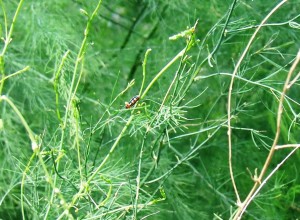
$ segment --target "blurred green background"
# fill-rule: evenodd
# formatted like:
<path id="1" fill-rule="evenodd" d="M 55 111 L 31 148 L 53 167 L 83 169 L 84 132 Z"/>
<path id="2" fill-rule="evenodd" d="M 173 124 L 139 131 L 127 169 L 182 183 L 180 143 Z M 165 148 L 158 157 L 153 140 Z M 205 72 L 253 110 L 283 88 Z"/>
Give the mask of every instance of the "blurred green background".
<path id="1" fill-rule="evenodd" d="M 9 97 L 20 111 L 30 127 L 39 137 L 44 165 L 53 178 L 58 173 L 56 186 L 69 204 L 81 185 L 83 176 L 88 179 L 107 155 L 109 159 L 89 186 L 87 191 L 76 203 L 69 217 L 63 216 L 64 208 L 59 197 L 51 198 L 53 189 L 38 158 L 30 159 L 33 154 L 27 132 L 12 108 L 3 99 L 0 104 L 2 121 L 0 140 L 1 175 L 0 182 L 0 219 L 22 219 L 22 204 L 25 219 L 66 219 L 71 217 L 79 219 L 230 219 L 237 207 L 235 195 L 230 178 L 228 164 L 227 108 L 230 78 L 235 66 L 256 28 L 265 17 L 279 2 L 269 1 L 237 1 L 231 12 L 232 1 L 225 0 L 201 1 L 184 0 L 164 1 L 155 0 L 143 1 L 103 1 L 97 14 L 92 20 L 80 66 L 75 76 L 79 83 L 70 115 L 65 115 L 75 64 L 84 36 L 84 31 L 89 18 L 83 11 L 91 15 L 99 1 L 61 0 L 28 0 L 23 2 L 14 25 L 12 40 L 3 56 L 2 78 L 30 65 L 29 70 L 4 81 L 1 95 Z M 254 175 L 256 169 L 260 172 L 274 139 L 279 98 L 288 72 L 300 46 L 300 1 L 289 1 L 274 13 L 257 35 L 240 67 L 234 83 L 231 107 L 232 120 L 233 168 L 239 195 L 243 201 L 254 184 L 248 171 Z M 243 219 L 296 219 L 300 217 L 299 156 L 298 150 L 267 183 L 248 208 Z M 126 111 L 123 104 L 139 93 L 142 82 L 142 64 L 146 50 L 151 48 L 146 65 L 145 87 L 149 84 L 159 71 L 187 45 L 185 37 L 173 41 L 168 38 L 194 26 L 198 19 L 195 38 L 199 39 L 187 53 L 185 59 L 174 63 L 158 80 L 139 103 L 137 112 Z M 299 144 L 299 79 L 288 91 L 284 106 L 279 144 Z M 19 0 L 2 1 L 0 35 L 5 40 L 6 23 L 10 28 Z M 108 153 L 132 113 L 136 115 L 113 153 Z M 268 169 L 269 173 L 292 149 L 277 150 Z M 158 110 L 174 78 L 177 70 L 181 76 L 175 79 L 179 89 L 171 88 L 171 94 L 164 104 L 163 112 Z M 139 190 L 137 203 L 146 205 L 136 206 L 137 176 L 146 181 Z M 56 80 L 56 74 L 66 51 L 70 51 Z M 57 109 L 66 122 L 67 126 L 63 127 L 57 115 Z M 127 91 L 121 93 L 134 78 L 135 82 Z M 292 78 L 296 76 L 300 68 L 297 66 Z M 143 146 L 143 155 L 140 161 L 139 155 Z M 1 51 L 5 41 L 0 41 Z M 225 25 L 230 12 L 229 23 Z M 59 162 L 58 170 L 53 169 Z M 24 193 L 20 191 L 24 183 Z M 80 164 L 77 158 L 80 151 Z M 78 79 L 80 70 L 83 75 Z"/>

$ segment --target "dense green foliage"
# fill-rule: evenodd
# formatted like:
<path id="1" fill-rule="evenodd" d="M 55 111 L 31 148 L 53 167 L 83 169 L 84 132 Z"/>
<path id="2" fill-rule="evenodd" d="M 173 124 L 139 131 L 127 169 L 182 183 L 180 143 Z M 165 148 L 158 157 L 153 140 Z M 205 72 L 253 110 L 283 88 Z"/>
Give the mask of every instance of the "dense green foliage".
<path id="1" fill-rule="evenodd" d="M 256 188 L 262 186 L 252 200 L 243 215 L 243 219 L 295 219 L 300 216 L 300 188 L 299 151 L 294 151 L 277 171 L 277 165 L 299 146 L 300 81 L 299 76 L 300 65 L 293 67 L 300 45 L 300 1 L 288 1 L 278 8 L 263 25 L 259 25 L 279 2 L 269 1 L 195 1 L 191 0 L 177 1 L 150 0 L 146 1 L 50 0 L 0 0 L 0 34 L 2 39 L 0 45 L 0 111 L 0 175 L 0 219 L 215 219 L 233 219 L 238 208 L 238 200 L 230 174 L 229 162 L 232 163 L 233 174 L 240 202 L 244 201 L 257 180 Z M 142 97 L 134 107 L 125 110 L 125 103 L 138 94 Z M 269 154 L 274 151 L 263 176 L 257 181 Z M 291 72 L 290 87 L 284 84 Z M 265 179 L 271 171 L 275 171 L 270 179 Z M 282 102 L 283 115 L 278 114 Z M 232 160 L 228 161 L 231 148 Z M 277 126 L 280 118 L 280 134 Z M 248 49 L 251 36 L 253 40 Z M 279 149 L 283 144 L 287 148 Z"/>

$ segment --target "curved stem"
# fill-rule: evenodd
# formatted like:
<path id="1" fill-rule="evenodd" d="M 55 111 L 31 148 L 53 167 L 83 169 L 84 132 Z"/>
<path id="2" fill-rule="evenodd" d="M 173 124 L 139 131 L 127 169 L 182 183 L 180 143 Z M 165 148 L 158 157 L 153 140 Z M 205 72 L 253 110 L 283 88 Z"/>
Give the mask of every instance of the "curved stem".
<path id="1" fill-rule="evenodd" d="M 263 20 L 250 39 L 246 47 L 236 65 L 231 78 L 230 87 L 229 85 L 228 102 L 227 112 L 228 118 L 228 133 L 227 131 L 228 136 L 228 140 L 229 156 L 228 154 L 229 160 L 229 165 L 230 175 L 234 189 L 237 198 L 237 202 L 239 206 L 241 203 L 237 188 L 235 183 L 232 166 L 232 152 L 231 131 L 231 117 L 232 119 L 231 112 L 231 102 L 233 86 L 234 81 L 235 77 L 236 76 L 240 66 L 250 47 L 254 40 L 257 34 L 261 28 L 266 22 L 273 13 L 283 4 L 288 0 L 284 0 L 278 4 Z M 272 157 L 273 152 L 270 152 L 270 157 Z"/>

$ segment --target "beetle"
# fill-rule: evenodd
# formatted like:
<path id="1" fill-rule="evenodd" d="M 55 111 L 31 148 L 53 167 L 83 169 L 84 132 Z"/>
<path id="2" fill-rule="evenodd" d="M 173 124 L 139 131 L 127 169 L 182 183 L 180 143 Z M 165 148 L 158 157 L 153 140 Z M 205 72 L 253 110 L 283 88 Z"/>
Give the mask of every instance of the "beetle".
<path id="1" fill-rule="evenodd" d="M 140 98 L 140 96 L 138 95 L 134 96 L 129 102 L 125 102 L 125 108 L 128 109 L 135 105 L 136 103 Z"/>

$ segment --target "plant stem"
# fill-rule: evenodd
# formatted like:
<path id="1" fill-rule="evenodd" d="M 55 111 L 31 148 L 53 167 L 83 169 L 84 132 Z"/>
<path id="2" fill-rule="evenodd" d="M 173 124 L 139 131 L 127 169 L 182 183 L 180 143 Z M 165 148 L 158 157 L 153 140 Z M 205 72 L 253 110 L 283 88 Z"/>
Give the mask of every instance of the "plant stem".
<path id="1" fill-rule="evenodd" d="M 229 151 L 228 158 L 229 167 L 230 175 L 233 187 L 236 195 L 237 201 L 238 206 L 242 206 L 238 191 L 235 182 L 232 166 L 232 152 L 231 131 L 231 117 L 232 119 L 231 112 L 231 102 L 233 86 L 234 81 L 235 77 L 236 76 L 242 62 L 247 53 L 257 34 L 262 27 L 273 13 L 287 1 L 288 0 L 284 0 L 277 5 L 271 11 L 263 20 L 251 37 L 246 47 L 236 65 L 234 70 L 232 74 L 228 95 L 228 105 L 227 109 L 228 123 L 228 132 L 227 130 L 228 138 L 228 147 Z M 271 158 L 273 153 L 271 149 L 270 154 Z M 264 169 L 261 174 L 261 178 L 264 173 Z M 255 186 L 259 183 L 257 182 L 256 181 Z"/>

